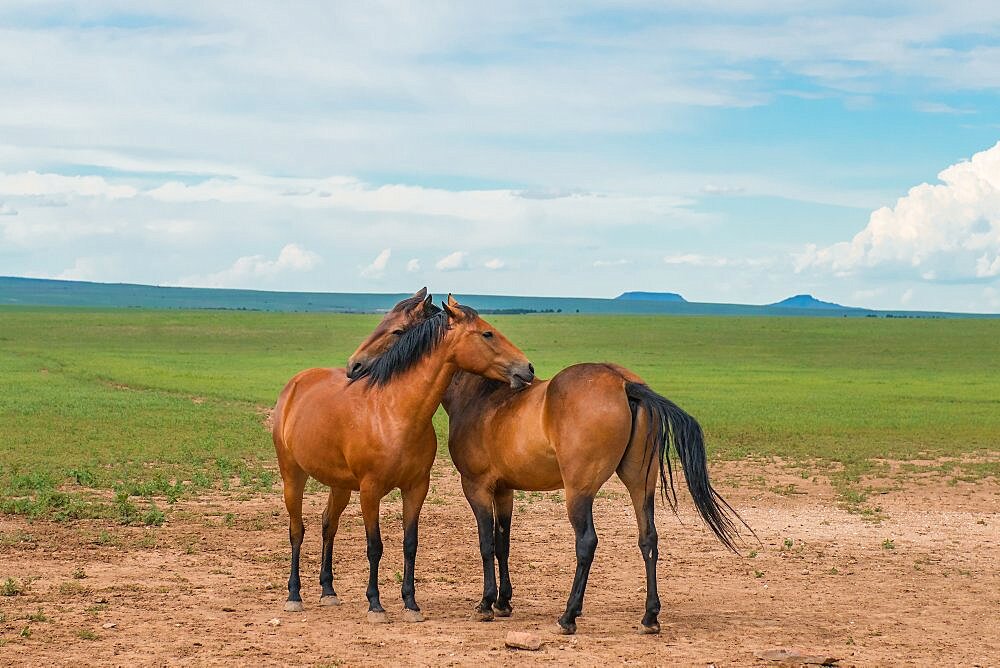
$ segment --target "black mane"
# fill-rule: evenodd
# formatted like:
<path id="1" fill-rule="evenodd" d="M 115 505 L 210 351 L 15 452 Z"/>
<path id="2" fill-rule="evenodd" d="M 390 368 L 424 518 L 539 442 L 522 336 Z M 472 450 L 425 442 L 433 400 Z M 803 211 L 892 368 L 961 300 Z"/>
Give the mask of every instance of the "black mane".
<path id="1" fill-rule="evenodd" d="M 370 385 L 384 386 L 394 378 L 412 367 L 438 346 L 448 328 L 448 316 L 444 310 L 438 309 L 434 314 L 419 324 L 404 332 L 396 343 L 380 356 L 354 379 L 368 378 Z M 467 317 L 478 317 L 478 313 L 470 307 L 461 305 L 457 307 Z"/>

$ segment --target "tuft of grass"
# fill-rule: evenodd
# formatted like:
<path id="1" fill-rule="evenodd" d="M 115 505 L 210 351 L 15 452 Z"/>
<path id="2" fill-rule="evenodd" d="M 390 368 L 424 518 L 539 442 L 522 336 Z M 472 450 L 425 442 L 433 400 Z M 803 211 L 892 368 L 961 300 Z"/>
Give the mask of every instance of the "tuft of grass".
<path id="1" fill-rule="evenodd" d="M 892 539 L 885 539 L 881 545 L 884 550 L 894 550 L 896 546 Z"/>
<path id="2" fill-rule="evenodd" d="M 75 579 L 85 579 L 88 577 L 83 567 L 81 566 L 74 569 L 71 576 Z"/>
<path id="3" fill-rule="evenodd" d="M 38 608 L 35 613 L 30 613 L 25 617 L 30 622 L 47 622 L 51 620 L 46 616 L 41 608 Z"/>
<path id="4" fill-rule="evenodd" d="M 60 584 L 59 589 L 60 594 L 70 596 L 80 595 L 90 593 L 91 588 L 76 581 L 65 581 Z"/>
<path id="5" fill-rule="evenodd" d="M 151 501 L 149 508 L 142 518 L 142 523 L 147 526 L 161 526 L 165 520 L 165 515 L 156 505 L 155 501 Z"/>
<path id="6" fill-rule="evenodd" d="M 23 583 L 20 583 L 9 576 L 0 586 L 0 596 L 5 596 L 9 597 L 21 595 L 25 591 L 26 587 Z"/>
<path id="7" fill-rule="evenodd" d="M 764 577 L 764 572 L 759 570 L 754 569 L 754 577 L 758 579 Z"/>
<path id="8" fill-rule="evenodd" d="M 78 629 L 75 634 L 78 638 L 91 641 L 98 640 L 99 636 L 93 631 L 89 629 Z"/>
<path id="9" fill-rule="evenodd" d="M 32 630 L 31 630 L 30 626 L 26 625 L 22 629 L 19 634 L 21 638 L 30 638 L 32 634 Z"/>

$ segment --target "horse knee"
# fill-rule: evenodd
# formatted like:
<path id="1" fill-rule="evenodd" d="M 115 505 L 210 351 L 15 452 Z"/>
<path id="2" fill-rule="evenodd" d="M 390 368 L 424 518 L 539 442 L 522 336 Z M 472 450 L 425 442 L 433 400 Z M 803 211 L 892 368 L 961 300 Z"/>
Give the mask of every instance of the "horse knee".
<path id="1" fill-rule="evenodd" d="M 656 559 L 658 556 L 658 536 L 655 530 L 649 532 L 644 536 L 640 536 L 638 543 L 638 545 L 645 559 Z"/>
<path id="2" fill-rule="evenodd" d="M 576 552 L 577 560 L 581 562 L 588 562 L 592 561 L 598 542 L 598 538 L 595 532 L 591 529 L 578 536 L 576 544 Z"/>
<path id="3" fill-rule="evenodd" d="M 367 556 L 370 562 L 380 560 L 383 554 L 383 544 L 380 538 L 376 537 L 377 538 L 369 538 L 367 542 Z"/>

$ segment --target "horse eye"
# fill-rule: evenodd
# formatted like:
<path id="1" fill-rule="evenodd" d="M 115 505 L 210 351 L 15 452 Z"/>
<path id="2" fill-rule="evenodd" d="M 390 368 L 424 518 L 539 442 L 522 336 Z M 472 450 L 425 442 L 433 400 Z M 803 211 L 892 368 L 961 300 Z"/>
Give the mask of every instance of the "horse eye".
<path id="1" fill-rule="evenodd" d="M 400 336 L 404 334 L 404 330 L 400 329 L 398 329 L 391 332 L 391 333 L 396 336 Z"/>
<path id="2" fill-rule="evenodd" d="M 493 336 L 493 332 L 491 331 L 486 331 L 481 335 L 485 338 L 492 338 Z"/>

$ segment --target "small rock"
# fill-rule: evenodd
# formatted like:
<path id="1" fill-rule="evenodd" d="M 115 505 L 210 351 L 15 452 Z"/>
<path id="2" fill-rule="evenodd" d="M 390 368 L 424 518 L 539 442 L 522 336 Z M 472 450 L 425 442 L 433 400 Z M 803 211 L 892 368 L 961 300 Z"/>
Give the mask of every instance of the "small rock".
<path id="1" fill-rule="evenodd" d="M 809 665 L 834 666 L 838 663 L 840 659 L 818 654 L 811 654 L 800 650 L 780 648 L 782 649 L 764 650 L 754 651 L 755 657 L 765 660 L 780 662 L 784 665 Z"/>
<path id="2" fill-rule="evenodd" d="M 101 628 L 107 629 L 111 629 L 117 627 L 117 623 L 111 622 L 107 622 L 109 623 L 104 623 Z"/>
<path id="3" fill-rule="evenodd" d="M 282 621 L 278 618 L 271 618 L 267 623 L 275 627 L 280 625 Z"/>
<path id="4" fill-rule="evenodd" d="M 228 607 L 223 607 L 222 610 L 224 612 L 236 612 L 236 609 L 232 607 L 230 607 L 226 606 Z"/>
<path id="5" fill-rule="evenodd" d="M 507 633 L 505 640 L 505 645 L 510 648 L 536 651 L 540 649 L 543 643 L 541 637 L 533 633 L 518 631 L 511 631 Z"/>

